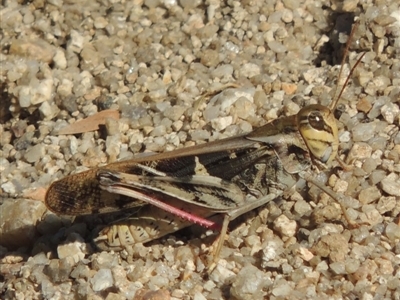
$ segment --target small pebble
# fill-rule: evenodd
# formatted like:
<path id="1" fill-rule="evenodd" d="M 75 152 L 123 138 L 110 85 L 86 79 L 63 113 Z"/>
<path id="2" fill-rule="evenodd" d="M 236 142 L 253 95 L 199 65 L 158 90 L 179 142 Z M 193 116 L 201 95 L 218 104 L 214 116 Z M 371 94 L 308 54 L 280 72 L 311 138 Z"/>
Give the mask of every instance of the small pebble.
<path id="1" fill-rule="evenodd" d="M 345 263 L 343 262 L 334 262 L 330 264 L 330 268 L 336 275 L 345 274 L 347 273 L 345 267 Z"/>
<path id="2" fill-rule="evenodd" d="M 365 98 L 361 98 L 357 103 L 357 104 L 356 108 L 360 111 L 365 112 L 363 113 L 368 113 L 371 109 L 372 108 L 372 104 L 368 100 L 368 98 L 364 97 Z"/>
<path id="3" fill-rule="evenodd" d="M 72 259 L 64 258 L 66 259 L 55 259 L 51 260 L 49 264 L 45 266 L 43 272 L 50 278 L 52 282 L 57 283 L 63 282 L 67 280 L 75 263 Z"/>
<path id="4" fill-rule="evenodd" d="M 292 220 L 290 220 L 284 215 L 280 215 L 274 222 L 274 228 L 276 231 L 282 235 L 287 237 L 294 236 L 297 226 L 296 222 Z"/>
<path id="5" fill-rule="evenodd" d="M 358 198 L 361 203 L 364 204 L 368 204 L 373 202 L 377 200 L 381 197 L 381 194 L 379 190 L 375 185 L 374 187 L 370 187 L 361 191 Z"/>
<path id="6" fill-rule="evenodd" d="M 90 281 L 92 285 L 93 289 L 93 291 L 98 292 L 102 291 L 113 286 L 114 282 L 112 276 L 111 270 L 109 269 L 100 269 L 91 279 Z"/>
<path id="7" fill-rule="evenodd" d="M 70 38 L 67 42 L 67 49 L 76 53 L 80 53 L 83 47 L 84 39 L 84 38 L 79 32 L 75 30 L 71 30 L 70 34 Z"/>
<path id="8" fill-rule="evenodd" d="M 226 116 L 228 117 L 224 117 L 213 119 L 211 122 L 212 127 L 217 131 L 221 131 L 223 130 L 232 124 L 233 119 L 232 116 Z"/>
<path id="9" fill-rule="evenodd" d="M 382 180 L 380 183 L 383 190 L 390 195 L 400 197 L 400 182 L 398 178 L 395 174 L 392 173 L 392 174 Z"/>
<path id="10" fill-rule="evenodd" d="M 353 141 L 356 142 L 365 142 L 372 138 L 374 136 L 375 128 L 375 124 L 373 123 L 359 123 L 354 127 L 352 131 L 353 137 Z"/>
<path id="11" fill-rule="evenodd" d="M 382 106 L 381 111 L 381 113 L 384 118 L 388 123 L 389 124 L 393 124 L 395 118 L 399 116 L 400 110 L 398 105 L 391 103 L 389 103 Z"/>
<path id="12" fill-rule="evenodd" d="M 262 288 L 272 284 L 271 280 L 262 272 L 258 269 L 251 265 L 243 268 L 240 271 L 235 277 L 230 290 L 233 296 L 239 299 L 262 299 L 265 295 Z"/>
<path id="13" fill-rule="evenodd" d="M 57 252 L 59 260 L 60 259 L 71 257 L 75 263 L 79 262 L 81 260 L 85 257 L 85 253 L 81 250 L 83 250 L 86 248 L 86 244 L 84 243 L 83 238 L 78 235 L 79 234 L 74 234 L 74 237 L 75 241 L 72 241 L 66 244 L 60 245 L 57 248 Z"/>
<path id="14" fill-rule="evenodd" d="M 390 197 L 381 197 L 378 202 L 377 206 L 377 210 L 378 210 L 380 214 L 384 214 L 393 210 L 396 206 L 396 197 L 392 196 L 388 196 Z"/>
<path id="15" fill-rule="evenodd" d="M 186 108 L 182 106 L 178 106 L 176 105 L 166 109 L 164 112 L 164 116 L 168 118 L 173 121 L 178 121 L 183 115 L 186 110 Z"/>
<path id="16" fill-rule="evenodd" d="M 18 56 L 25 57 L 47 63 L 51 63 L 55 50 L 54 46 L 49 44 L 47 41 L 41 39 L 37 38 L 34 40 L 16 39 L 12 42 L 9 50 L 10 54 L 16 55 Z"/>
<path id="17" fill-rule="evenodd" d="M 35 228 L 32 224 L 37 224 L 41 219 L 46 209 L 46 208 L 42 202 L 38 201 L 23 199 L 10 199 L 1 204 L 0 215 L 0 244 L 5 245 L 10 249 L 14 249 L 20 247 L 30 247 L 37 237 L 37 232 Z"/>
<path id="18" fill-rule="evenodd" d="M 320 241 L 313 247 L 313 249 L 317 255 L 324 257 L 329 257 L 331 262 L 343 262 L 349 250 L 348 240 L 341 234 L 334 233 L 329 235 L 322 236 Z"/>
<path id="19" fill-rule="evenodd" d="M 211 279 L 215 282 L 219 283 L 223 283 L 230 279 L 231 278 L 232 278 L 237 275 L 225 267 L 227 266 L 222 265 L 220 261 L 213 272 L 210 275 L 210 279 Z"/>
<path id="20" fill-rule="evenodd" d="M 397 241 L 400 237 L 400 225 L 398 225 L 394 223 L 391 223 L 387 224 L 385 231 L 386 236 L 391 240 L 394 241 L 397 239 Z"/>
<path id="21" fill-rule="evenodd" d="M 25 154 L 24 157 L 25 158 L 27 162 L 32 163 L 39 161 L 44 155 L 45 153 L 45 149 L 44 145 L 38 144 L 29 149 Z"/>

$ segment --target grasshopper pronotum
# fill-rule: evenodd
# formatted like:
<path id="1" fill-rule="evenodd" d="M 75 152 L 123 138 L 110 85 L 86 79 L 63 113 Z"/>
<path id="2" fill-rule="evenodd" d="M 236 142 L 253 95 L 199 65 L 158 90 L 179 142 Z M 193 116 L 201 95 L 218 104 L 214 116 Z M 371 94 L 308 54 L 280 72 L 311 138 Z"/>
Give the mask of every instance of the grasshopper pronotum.
<path id="1" fill-rule="evenodd" d="M 275 198 L 277 193 L 292 188 L 301 177 L 321 188 L 334 198 L 341 201 L 340 197 L 315 180 L 309 170 L 314 165 L 329 167 L 337 156 L 338 150 L 338 129 L 332 112 L 336 105 L 340 95 L 329 108 L 318 104 L 304 107 L 295 115 L 277 119 L 247 134 L 174 151 L 114 163 L 69 176 L 53 183 L 48 190 L 46 197 L 46 204 L 49 209 L 57 214 L 80 215 L 112 212 L 135 207 L 143 207 L 135 217 L 116 223 L 105 230 L 96 242 L 101 247 L 117 249 L 123 248 L 138 242 L 147 242 L 194 223 L 216 229 L 221 226 L 207 219 L 214 214 L 225 214 L 216 254 L 222 245 L 229 221 L 244 213 L 260 206 Z M 361 56 L 356 65 L 361 61 Z"/>

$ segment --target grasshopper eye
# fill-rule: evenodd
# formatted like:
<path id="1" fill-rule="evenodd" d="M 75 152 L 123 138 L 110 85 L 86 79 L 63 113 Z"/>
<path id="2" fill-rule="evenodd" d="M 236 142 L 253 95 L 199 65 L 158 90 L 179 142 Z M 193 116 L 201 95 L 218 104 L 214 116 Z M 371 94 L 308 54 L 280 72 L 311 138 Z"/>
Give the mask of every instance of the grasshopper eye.
<path id="1" fill-rule="evenodd" d="M 333 115 L 329 109 L 320 105 L 310 105 L 299 111 L 297 118 L 297 122 L 299 130 L 308 148 L 314 157 L 320 161 L 329 164 L 336 156 L 338 149 L 338 138 L 336 121 Z"/>
<path id="2" fill-rule="evenodd" d="M 324 118 L 323 118 L 322 114 L 318 111 L 313 111 L 315 112 L 311 112 L 308 117 L 308 121 L 311 127 L 319 131 L 320 131 L 324 130 L 325 124 Z"/>

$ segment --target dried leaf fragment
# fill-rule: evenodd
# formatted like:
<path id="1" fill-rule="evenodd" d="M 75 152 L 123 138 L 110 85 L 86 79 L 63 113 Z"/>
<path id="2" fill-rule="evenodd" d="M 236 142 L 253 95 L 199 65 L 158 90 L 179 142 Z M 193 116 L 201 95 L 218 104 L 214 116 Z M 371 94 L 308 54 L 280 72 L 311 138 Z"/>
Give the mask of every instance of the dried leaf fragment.
<path id="1" fill-rule="evenodd" d="M 80 120 L 61 129 L 58 133 L 59 135 L 63 135 L 83 133 L 98 130 L 100 125 L 104 125 L 107 118 L 112 118 L 118 120 L 119 118 L 119 112 L 116 110 L 104 110 L 99 112 L 84 119 Z"/>

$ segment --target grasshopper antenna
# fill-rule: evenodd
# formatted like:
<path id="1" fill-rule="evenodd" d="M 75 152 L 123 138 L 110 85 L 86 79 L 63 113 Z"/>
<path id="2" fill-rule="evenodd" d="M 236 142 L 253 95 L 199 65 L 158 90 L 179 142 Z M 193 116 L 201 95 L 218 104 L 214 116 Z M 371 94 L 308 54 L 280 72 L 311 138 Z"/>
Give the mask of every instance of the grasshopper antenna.
<path id="1" fill-rule="evenodd" d="M 337 90 L 335 91 L 335 95 L 334 99 L 329 107 L 330 111 L 334 110 L 342 95 L 353 73 L 355 69 L 361 61 L 365 54 L 365 51 L 358 59 L 354 66 L 352 67 L 348 76 L 347 77 L 345 82 L 342 87 L 338 96 L 337 98 L 336 95 Z M 340 79 L 343 69 L 345 61 L 348 55 L 349 48 L 353 37 L 359 25 L 359 22 L 357 22 L 352 29 L 348 38 L 346 45 L 345 52 L 342 59 L 341 64 L 340 70 L 339 72 L 338 79 Z"/>

